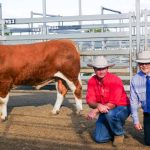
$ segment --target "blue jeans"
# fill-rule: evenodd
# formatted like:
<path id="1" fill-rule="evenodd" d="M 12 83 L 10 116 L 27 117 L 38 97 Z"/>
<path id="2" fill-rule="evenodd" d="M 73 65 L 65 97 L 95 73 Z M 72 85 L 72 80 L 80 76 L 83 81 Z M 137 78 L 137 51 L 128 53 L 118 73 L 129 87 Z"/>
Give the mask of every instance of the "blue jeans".
<path id="1" fill-rule="evenodd" d="M 130 114 L 130 107 L 128 106 L 119 106 L 109 111 L 108 113 L 100 114 L 98 120 L 96 122 L 96 127 L 93 134 L 93 137 L 96 142 L 101 143 L 107 142 L 111 140 L 113 140 L 114 136 L 124 135 L 125 131 L 124 130 L 125 119 L 126 120 Z"/>

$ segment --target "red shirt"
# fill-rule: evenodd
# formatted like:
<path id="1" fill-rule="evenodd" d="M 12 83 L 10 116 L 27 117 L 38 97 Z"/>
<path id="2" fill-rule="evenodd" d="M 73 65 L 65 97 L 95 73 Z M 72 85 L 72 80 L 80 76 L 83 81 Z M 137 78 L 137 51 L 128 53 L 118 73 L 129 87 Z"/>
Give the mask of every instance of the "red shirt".
<path id="1" fill-rule="evenodd" d="M 104 104 L 108 103 L 108 102 L 116 105 L 117 106 L 124 106 L 129 105 L 129 100 L 125 91 L 124 88 L 122 81 L 119 77 L 115 75 L 108 72 L 104 78 L 100 82 L 96 75 L 93 76 L 89 79 L 88 84 L 86 96 L 86 99 L 87 103 L 99 103 Z"/>

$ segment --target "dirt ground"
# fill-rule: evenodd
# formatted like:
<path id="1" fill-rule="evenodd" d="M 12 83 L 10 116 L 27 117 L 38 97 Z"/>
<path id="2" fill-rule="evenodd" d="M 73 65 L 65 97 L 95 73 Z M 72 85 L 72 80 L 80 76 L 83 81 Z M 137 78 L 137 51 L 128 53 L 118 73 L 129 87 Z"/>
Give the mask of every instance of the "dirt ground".
<path id="1" fill-rule="evenodd" d="M 87 112 L 90 110 L 84 99 L 83 104 L 84 110 L 80 116 L 75 115 L 75 105 L 74 100 L 72 94 L 68 94 L 66 97 L 62 107 L 59 115 L 52 115 L 51 112 L 55 101 L 56 95 L 55 91 L 40 91 L 36 92 L 32 91 L 23 91 L 17 92 L 13 91 L 10 96 L 10 100 L 8 104 L 8 120 L 0 124 L 0 150 L 80 150 L 104 150 L 117 149 L 112 146 L 112 142 L 101 144 L 96 143 L 92 140 L 91 135 L 92 130 L 94 129 L 94 125 L 96 120 L 90 121 L 86 119 Z M 150 149 L 150 147 L 144 146 L 143 137 L 143 132 L 136 132 L 133 127 L 133 126 L 130 116 L 127 121 L 125 126 L 126 130 L 126 137 L 124 141 L 124 145 L 118 149 L 125 150 L 146 150 Z"/>

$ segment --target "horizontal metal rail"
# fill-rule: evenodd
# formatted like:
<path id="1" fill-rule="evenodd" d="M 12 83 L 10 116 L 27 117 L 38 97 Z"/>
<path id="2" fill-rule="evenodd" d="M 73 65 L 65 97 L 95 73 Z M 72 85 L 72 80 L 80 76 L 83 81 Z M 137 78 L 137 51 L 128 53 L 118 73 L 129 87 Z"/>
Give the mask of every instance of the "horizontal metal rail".
<path id="1" fill-rule="evenodd" d="M 105 51 L 101 50 L 96 50 L 94 51 L 92 50 L 80 51 L 80 55 L 83 56 L 91 56 L 106 55 L 129 55 L 130 53 L 129 49 L 125 49 L 123 50 L 109 50 Z"/>
<path id="2" fill-rule="evenodd" d="M 10 19 L 15 19 L 13 20 L 15 24 L 23 24 L 36 23 L 40 23 L 57 22 L 65 22 L 82 21 L 87 21 L 91 20 L 89 21 L 104 20 L 114 20 L 118 19 L 116 20 L 123 19 L 128 19 L 130 15 L 129 13 L 123 14 L 111 14 L 95 15 L 90 15 L 74 16 L 65 16 L 47 17 L 43 18 L 45 17 L 40 18 L 42 17 L 34 18 L 12 18 L 8 19 L 10 18 L 4 20 L 0 20 L 0 24 L 4 23 L 8 24 Z"/>

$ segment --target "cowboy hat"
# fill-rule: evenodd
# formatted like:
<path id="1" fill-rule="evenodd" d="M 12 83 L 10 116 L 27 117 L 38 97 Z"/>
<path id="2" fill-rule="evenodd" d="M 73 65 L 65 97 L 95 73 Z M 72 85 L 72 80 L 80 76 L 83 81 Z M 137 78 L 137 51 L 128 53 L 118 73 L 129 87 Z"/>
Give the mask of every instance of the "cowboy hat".
<path id="1" fill-rule="evenodd" d="M 150 51 L 143 51 L 139 53 L 136 60 L 134 60 L 138 63 L 150 63 Z"/>
<path id="2" fill-rule="evenodd" d="M 116 64 L 108 64 L 108 63 L 105 57 L 103 56 L 100 56 L 96 57 L 96 59 L 90 64 L 86 64 L 90 67 L 98 68 L 102 68 L 111 67 L 115 65 Z"/>

